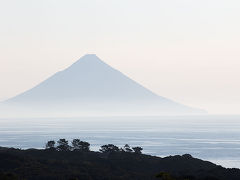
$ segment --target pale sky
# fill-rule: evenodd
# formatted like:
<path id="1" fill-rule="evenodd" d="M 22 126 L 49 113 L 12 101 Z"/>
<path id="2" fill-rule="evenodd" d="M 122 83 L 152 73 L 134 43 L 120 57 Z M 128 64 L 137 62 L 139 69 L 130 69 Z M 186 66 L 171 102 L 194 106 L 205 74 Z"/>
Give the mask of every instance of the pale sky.
<path id="1" fill-rule="evenodd" d="M 169 98 L 187 105 L 204 109 L 211 113 L 240 114 L 240 0 L 234 0 L 99 0 L 0 0 L 0 100 L 4 100 L 31 88 L 58 71 L 62 70 L 87 53 L 93 53 L 112 66 L 161 96 Z"/>

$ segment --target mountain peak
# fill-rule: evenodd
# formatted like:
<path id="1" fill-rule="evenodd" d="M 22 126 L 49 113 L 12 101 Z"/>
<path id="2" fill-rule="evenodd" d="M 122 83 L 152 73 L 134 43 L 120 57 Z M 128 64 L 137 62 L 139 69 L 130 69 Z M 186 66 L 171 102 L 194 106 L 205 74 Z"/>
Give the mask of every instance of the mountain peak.
<path id="1" fill-rule="evenodd" d="M 83 59 L 81 60 L 85 59 L 87 60 L 90 59 L 99 59 L 96 54 L 86 54 L 79 59 L 79 60 Z"/>
<path id="2" fill-rule="evenodd" d="M 82 58 L 86 56 L 96 56 L 96 54 L 91 53 L 89 54 L 85 54 Z"/>
<path id="3" fill-rule="evenodd" d="M 95 61 L 95 62 L 99 61 L 104 62 L 95 54 L 87 54 L 85 55 L 78 60 L 77 62 L 82 61 L 93 61 L 91 62 Z"/>
<path id="4" fill-rule="evenodd" d="M 87 66 L 92 67 L 93 67 L 93 68 L 101 64 L 102 65 L 108 65 L 102 61 L 96 54 L 86 54 L 70 66 L 68 69 L 71 68 L 69 69 L 83 67 Z"/>

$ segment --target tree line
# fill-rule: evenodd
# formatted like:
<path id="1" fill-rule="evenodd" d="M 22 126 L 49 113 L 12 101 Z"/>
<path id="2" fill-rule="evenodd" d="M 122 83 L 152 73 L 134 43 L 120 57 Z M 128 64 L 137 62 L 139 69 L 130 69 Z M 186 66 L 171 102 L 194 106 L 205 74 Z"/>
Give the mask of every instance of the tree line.
<path id="1" fill-rule="evenodd" d="M 64 139 L 60 139 L 56 142 L 53 140 L 47 142 L 45 148 L 46 150 L 63 151 L 74 151 L 89 152 L 90 150 L 90 143 L 86 142 L 87 141 L 82 141 L 79 139 L 74 139 L 71 141 L 71 145 L 70 146 L 68 140 Z M 142 147 L 131 147 L 127 144 L 120 148 L 115 145 L 111 144 L 106 144 L 108 145 L 102 145 L 100 149 L 98 150 L 102 153 L 122 152 L 132 153 L 141 154 L 143 149 Z"/>

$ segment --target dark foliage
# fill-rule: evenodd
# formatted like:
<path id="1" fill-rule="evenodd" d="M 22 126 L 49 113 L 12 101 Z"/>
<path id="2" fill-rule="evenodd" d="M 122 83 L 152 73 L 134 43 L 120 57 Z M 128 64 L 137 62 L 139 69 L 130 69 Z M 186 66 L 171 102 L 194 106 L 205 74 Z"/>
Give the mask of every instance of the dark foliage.
<path id="1" fill-rule="evenodd" d="M 123 149 L 125 152 L 132 152 L 133 151 L 128 144 L 126 144 Z"/>
<path id="2" fill-rule="evenodd" d="M 85 151 L 86 152 L 90 150 L 90 144 L 88 142 L 82 141 L 79 139 L 73 139 L 72 144 L 72 150 L 75 151 Z"/>
<path id="3" fill-rule="evenodd" d="M 100 152 L 105 153 L 119 152 L 120 150 L 118 147 L 112 144 L 107 144 L 109 145 L 105 145 L 101 146 Z"/>
<path id="4" fill-rule="evenodd" d="M 51 140 L 52 141 L 48 141 L 46 144 L 46 149 L 55 150 L 55 141 Z"/>
<path id="5" fill-rule="evenodd" d="M 60 151 L 69 151 L 70 150 L 70 146 L 68 145 L 68 141 L 65 139 L 60 139 L 56 142 L 58 143 L 57 150 Z"/>
<path id="6" fill-rule="evenodd" d="M 29 180 L 80 180 L 129 180 L 150 180 L 154 179 L 167 180 L 240 180 L 240 169 L 227 169 L 209 162 L 200 160 L 192 157 L 191 155 L 173 156 L 163 158 L 146 155 L 139 153 L 143 148 L 132 148 L 135 152 L 129 151 L 130 146 L 126 146 L 122 149 L 125 151 L 120 151 L 118 147 L 111 144 L 105 145 L 101 147 L 101 153 L 89 151 L 89 144 L 81 143 L 85 141 L 75 140 L 72 141 L 72 147 L 69 146 L 67 140 L 61 139 L 58 143 L 57 150 L 49 150 L 49 148 L 55 148 L 51 142 L 45 150 L 41 150 L 33 149 L 23 150 L 11 148 L 0 148 L 0 180 L 5 180 L 16 179 L 20 180 L 24 179 Z M 88 147 L 86 151 L 84 147 Z"/>
<path id="7" fill-rule="evenodd" d="M 158 178 L 164 180 L 174 180 L 174 179 L 170 174 L 165 172 L 162 172 L 158 174 L 157 173 L 156 178 Z M 187 179 L 186 178 L 186 180 L 187 180 Z"/>
<path id="8" fill-rule="evenodd" d="M 137 154 L 141 154 L 143 149 L 140 147 L 134 147 L 132 148 L 135 153 Z"/>
<path id="9" fill-rule="evenodd" d="M 15 180 L 19 179 L 15 174 L 9 173 L 4 173 L 0 172 L 0 180 Z"/>

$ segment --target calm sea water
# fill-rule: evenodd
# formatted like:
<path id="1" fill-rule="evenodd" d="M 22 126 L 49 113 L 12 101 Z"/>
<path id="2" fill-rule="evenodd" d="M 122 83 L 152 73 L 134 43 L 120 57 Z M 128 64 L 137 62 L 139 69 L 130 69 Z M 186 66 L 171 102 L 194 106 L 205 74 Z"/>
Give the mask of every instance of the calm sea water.
<path id="1" fill-rule="evenodd" d="M 70 118 L 48 118 L 16 119 L 0 119 L 0 146 L 24 148 L 44 148 L 46 140 L 56 140 L 60 138 L 65 138 L 69 140 L 77 138 L 90 142 L 92 150 L 98 150 L 101 145 L 112 143 L 121 147 L 126 143 L 132 146 L 140 146 L 144 148 L 144 153 L 164 157 L 164 156 L 189 153 L 195 157 L 214 162 L 225 167 L 235 167 L 240 168 L 240 116 L 194 116 L 190 117 L 92 117 Z"/>

